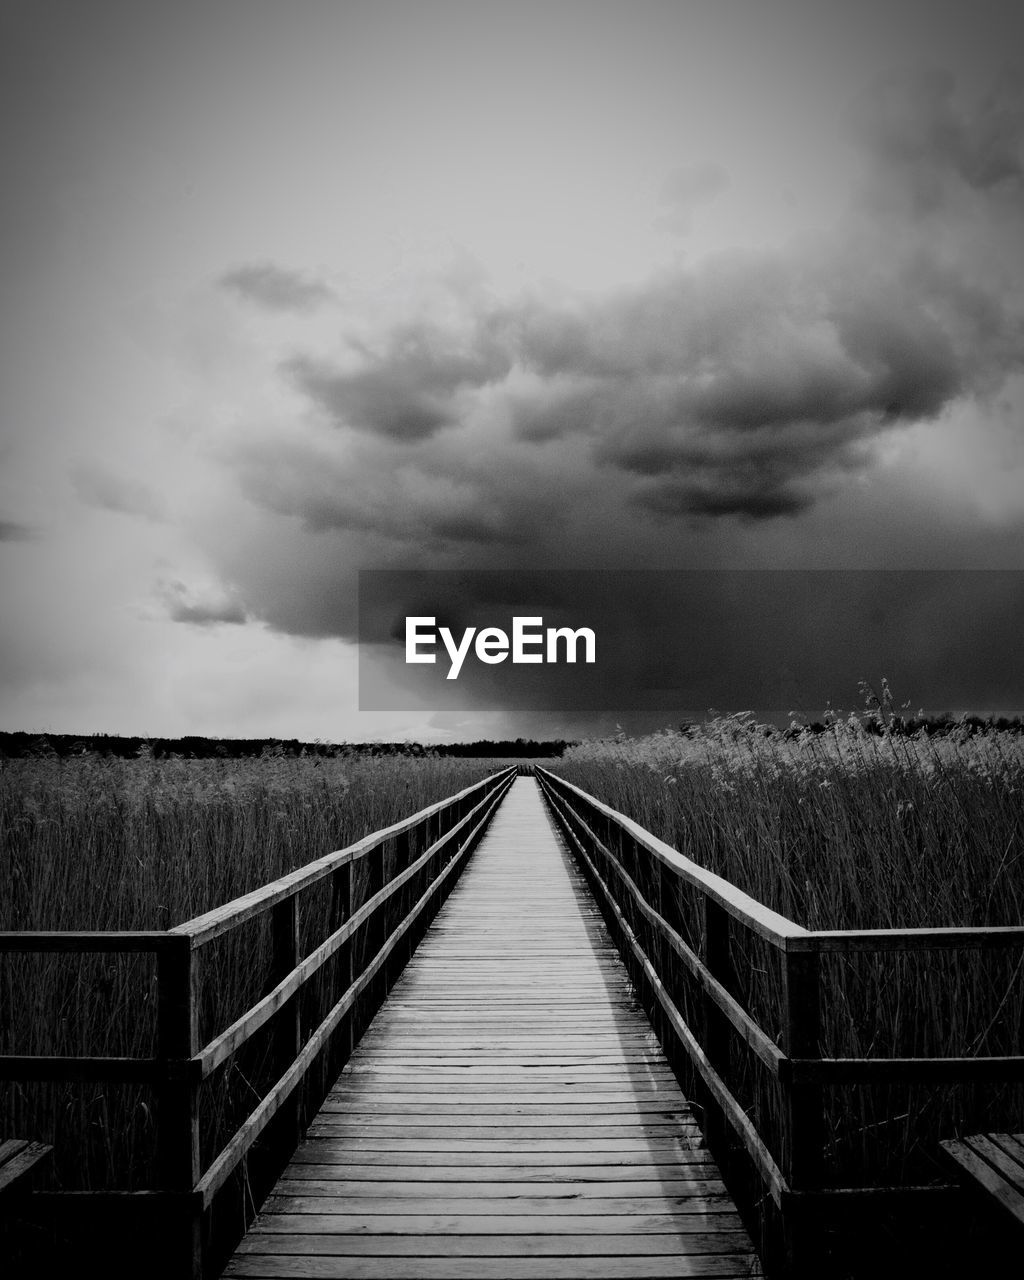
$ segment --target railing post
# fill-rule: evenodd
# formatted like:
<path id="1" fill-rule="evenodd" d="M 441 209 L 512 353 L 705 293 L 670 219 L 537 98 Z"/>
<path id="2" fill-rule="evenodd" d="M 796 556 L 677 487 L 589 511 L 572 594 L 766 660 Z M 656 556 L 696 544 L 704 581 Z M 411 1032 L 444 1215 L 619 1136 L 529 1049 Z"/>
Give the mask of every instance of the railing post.
<path id="1" fill-rule="evenodd" d="M 376 924 L 374 950 L 375 956 L 384 948 L 395 925 L 395 915 L 398 905 L 396 899 L 391 897 L 375 913 Z M 392 966 L 394 962 L 393 954 L 383 964 L 374 982 L 381 1005 L 386 1000 L 393 978 Z M 382 842 L 376 854 L 378 868 L 377 875 L 378 889 L 383 890 L 389 882 L 387 848 L 387 842 Z"/>
<path id="2" fill-rule="evenodd" d="M 440 813 L 435 813 L 425 822 L 424 849 L 437 842 L 441 833 Z M 427 913 L 426 926 L 435 917 L 441 903 L 441 891 L 440 887 L 434 891 Z M 440 857 L 436 852 L 428 864 L 428 875 L 432 878 L 436 876 L 440 863 Z"/>
<path id="3" fill-rule="evenodd" d="M 331 932 L 335 931 L 352 917 L 352 862 L 347 862 L 331 874 Z M 354 978 L 353 967 L 354 938 L 350 938 L 339 949 L 337 965 L 339 992 L 337 998 L 350 988 Z M 340 1053 L 338 1062 L 341 1066 L 350 1058 L 354 1042 L 355 1007 L 344 1016 L 337 1038 Z"/>
<path id="4" fill-rule="evenodd" d="M 652 925 L 645 931 L 648 942 L 646 949 L 652 964 L 673 1001 L 675 996 L 670 979 L 672 968 L 669 958 L 669 947 L 659 927 Z M 648 902 L 662 919 L 666 919 L 665 908 L 665 895 L 664 867 L 660 860 L 651 856 L 648 865 L 651 883 Z M 669 1059 L 673 1057 L 667 1048 L 673 1041 L 663 1009 L 656 999 L 653 1003 L 651 1023 Z"/>
<path id="5" fill-rule="evenodd" d="M 705 940 L 705 964 L 712 976 L 731 993 L 735 980 L 730 938 L 730 914 L 706 892 L 703 897 Z M 729 1085 L 732 1030 L 727 1018 L 710 993 L 705 992 L 703 997 L 706 1033 L 705 1051 L 711 1065 L 725 1083 Z M 721 1159 L 725 1157 L 728 1128 L 723 1114 L 717 1103 L 709 1098 L 705 1127 L 708 1143 Z"/>
<path id="6" fill-rule="evenodd" d="M 273 987 L 290 974 L 299 962 L 299 900 L 296 892 L 271 907 L 272 956 L 269 986 Z M 299 996 L 297 991 L 276 1015 L 277 1024 L 274 1030 L 274 1048 L 275 1070 L 278 1076 L 282 1075 L 297 1058 L 302 1046 L 301 1014 Z M 301 1084 L 281 1109 L 280 1128 L 282 1139 L 293 1149 L 301 1138 L 303 1088 Z"/>
<path id="7" fill-rule="evenodd" d="M 169 1273 L 200 1280 L 202 1273 L 202 1210 L 191 1194 L 201 1175 L 198 1104 L 199 1084 L 185 1064 L 199 1051 L 198 1004 L 196 998 L 197 956 L 190 939 L 186 935 L 157 951 L 157 1052 L 167 1071 L 157 1090 L 157 1139 L 161 1189 L 176 1197 L 171 1204 L 167 1236 Z"/>
<path id="8" fill-rule="evenodd" d="M 408 931 L 402 944 L 392 955 L 389 965 L 392 973 L 392 980 L 405 968 L 418 942 L 413 930 Z M 393 900 L 394 927 L 405 915 L 416 900 L 414 876 L 412 881 L 407 882 Z M 405 832 L 396 837 L 395 846 L 394 871 L 397 876 L 407 869 L 412 860 L 409 833 Z"/>
<path id="9" fill-rule="evenodd" d="M 823 1089 L 820 1083 L 795 1082 L 788 1080 L 783 1091 L 783 1172 L 792 1191 L 815 1190 L 822 1182 L 824 1137 Z M 820 1001 L 820 954 L 816 951 L 784 951 L 783 956 L 783 1038 L 782 1047 L 789 1058 L 814 1059 L 820 1057 L 821 1016 Z M 791 1272 L 795 1276 L 809 1275 L 814 1262 L 814 1250 L 811 1236 L 813 1225 L 793 1202 L 785 1225 L 786 1245 Z"/>

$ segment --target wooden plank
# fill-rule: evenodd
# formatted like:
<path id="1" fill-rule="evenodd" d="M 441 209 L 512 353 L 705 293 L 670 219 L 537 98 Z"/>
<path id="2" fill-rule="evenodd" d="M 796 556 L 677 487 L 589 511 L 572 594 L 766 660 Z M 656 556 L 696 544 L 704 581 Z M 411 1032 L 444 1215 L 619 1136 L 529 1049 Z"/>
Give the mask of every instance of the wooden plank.
<path id="1" fill-rule="evenodd" d="M 689 1195 L 646 1195 L 612 1197 L 561 1195 L 543 1196 L 519 1195 L 502 1199 L 478 1196 L 421 1196 L 412 1205 L 392 1196 L 365 1195 L 356 1197 L 270 1195 L 265 1207 L 266 1213 L 317 1214 L 363 1212 L 380 1216 L 391 1216 L 414 1212 L 433 1214 L 451 1213 L 460 1216 L 500 1213 L 512 1217 L 527 1215 L 535 1218 L 563 1214 L 570 1208 L 576 1217 L 587 1218 L 609 1214 L 652 1215 L 668 1212 L 689 1212 L 693 1203 L 704 1204 L 718 1199 L 731 1204 L 721 1182 L 710 1181 L 703 1185 L 695 1185 Z"/>
<path id="2" fill-rule="evenodd" d="M 627 1128 L 603 1125 L 592 1119 L 590 1123 L 576 1126 L 532 1126 L 501 1124 L 434 1126 L 364 1126 L 317 1128 L 316 1133 L 348 1138 L 395 1132 L 404 1132 L 422 1139 L 461 1138 L 470 1139 L 487 1135 L 490 1141 L 505 1141 L 519 1139 L 531 1142 L 561 1140 L 583 1141 L 610 1138 L 628 1134 L 640 1138 L 670 1137 L 679 1131 L 672 1124 Z"/>
<path id="3" fill-rule="evenodd" d="M 519 1081 L 524 1083 L 570 1081 L 582 1082 L 600 1080 L 604 1081 L 669 1080 L 674 1079 L 666 1063 L 654 1059 L 639 1065 L 622 1062 L 592 1065 L 584 1064 L 560 1070 L 540 1067 L 523 1067 L 511 1062 L 504 1066 L 472 1062 L 461 1068 L 444 1063 L 432 1067 L 414 1060 L 413 1065 L 375 1061 L 353 1060 L 339 1079 L 359 1077 L 383 1080 L 414 1079 L 469 1082 L 475 1080 L 485 1082 L 504 1077 L 510 1082 Z"/>
<path id="4" fill-rule="evenodd" d="M 529 1215 L 479 1214 L 461 1215 L 455 1212 L 386 1214 L 380 1215 L 365 1212 L 309 1214 L 261 1213 L 252 1230 L 260 1234 L 350 1234 L 373 1235 L 433 1234 L 452 1235 L 539 1234 L 555 1235 L 590 1234 L 678 1234 L 687 1230 L 707 1231 L 709 1222 L 721 1216 L 733 1226 L 738 1220 L 735 1205 L 726 1197 L 703 1199 L 694 1197 L 688 1200 L 686 1211 L 646 1214 L 611 1212 L 582 1219 L 574 1213 L 544 1215 L 541 1233 L 536 1219 Z"/>
<path id="5" fill-rule="evenodd" d="M 414 1199 L 420 1209 L 425 1203 L 454 1199 L 463 1200 L 556 1199 L 580 1202 L 591 1199 L 644 1200 L 655 1196 L 659 1201 L 692 1195 L 722 1194 L 724 1190 L 722 1180 L 699 1176 L 708 1170 L 679 1168 L 652 1187 L 651 1180 L 628 1178 L 629 1170 L 617 1169 L 619 1179 L 586 1180 L 573 1178 L 543 1180 L 538 1178 L 493 1181 L 488 1179 L 434 1180 L 428 1197 L 422 1185 L 401 1177 L 391 1179 L 281 1179 L 275 1186 L 275 1194 L 295 1201 L 341 1197 L 357 1205 L 368 1199 Z"/>
<path id="6" fill-rule="evenodd" d="M 426 1100 L 398 1101 L 394 1099 L 371 1098 L 338 1100 L 325 1104 L 320 1113 L 323 1117 L 352 1115 L 433 1116 L 471 1114 L 485 1117 L 507 1115 L 591 1115 L 598 1109 L 605 1116 L 671 1115 L 678 1119 L 684 1114 L 679 1111 L 669 1112 L 669 1103 L 662 1097 L 653 1097 L 649 1100 L 625 1099 L 617 1091 L 602 1100 L 588 1093 L 581 1097 L 578 1093 L 567 1098 L 534 1100 L 535 1095 L 528 1095 L 526 1100 L 499 1099 L 490 1094 L 491 1102 L 474 1097 L 455 1102 L 444 1095 L 434 1095 Z"/>
<path id="7" fill-rule="evenodd" d="M 741 1252 L 747 1240 L 738 1218 L 723 1214 L 703 1223 L 699 1218 L 688 1219 L 678 1232 L 643 1235 L 582 1234 L 424 1235 L 289 1234 L 252 1233 L 240 1244 L 238 1253 L 283 1253 L 330 1254 L 341 1256 L 432 1257 L 529 1257 L 564 1256 L 635 1257 L 655 1255 L 675 1256 L 697 1253 Z"/>
<path id="8" fill-rule="evenodd" d="M 647 1052 L 627 1051 L 617 1054 L 610 1050 L 603 1052 L 568 1051 L 560 1052 L 556 1049 L 548 1051 L 535 1050 L 518 1056 L 511 1063 L 505 1054 L 494 1052 L 486 1056 L 469 1051 L 446 1054 L 434 1053 L 423 1058 L 412 1048 L 390 1051 L 379 1049 L 374 1058 L 375 1065 L 415 1065 L 427 1069 L 434 1067 L 450 1068 L 461 1064 L 468 1068 L 490 1066 L 498 1073 L 505 1069 L 505 1065 L 524 1068 L 550 1069 L 561 1065 L 572 1069 L 589 1066 L 599 1067 L 626 1064 L 639 1067 L 658 1062 L 659 1054 L 653 1050 Z"/>
<path id="9" fill-rule="evenodd" d="M 49 1157 L 52 1151 L 52 1145 L 21 1140 L 8 1140 L 0 1146 L 0 1195 L 22 1189 L 40 1164 Z"/>
<path id="10" fill-rule="evenodd" d="M 632 1258 L 563 1257 L 531 1258 L 381 1258 L 307 1257 L 237 1255 L 223 1273 L 225 1277 L 296 1277 L 359 1280 L 626 1280 L 661 1277 L 715 1277 L 726 1280 L 762 1274 L 752 1268 L 748 1255 L 697 1255 Z"/>
<path id="11" fill-rule="evenodd" d="M 0 1167 L 29 1146 L 28 1140 L 24 1139 L 8 1139 L 0 1141 Z"/>
<path id="12" fill-rule="evenodd" d="M 339 1155 L 372 1152 L 387 1154 L 415 1152 L 466 1155 L 490 1152 L 504 1156 L 514 1163 L 536 1155 L 577 1155 L 605 1160 L 615 1156 L 629 1156 L 639 1160 L 663 1158 L 673 1159 L 673 1152 L 693 1150 L 702 1139 L 699 1133 L 623 1138 L 548 1137 L 546 1131 L 535 1131 L 527 1138 L 493 1137 L 475 1130 L 477 1137 L 435 1139 L 372 1136 L 331 1139 L 309 1136 L 293 1157 L 293 1163 L 320 1163 L 325 1157 L 321 1154 L 332 1142 Z"/>
<path id="13" fill-rule="evenodd" d="M 632 1142 L 613 1144 L 592 1144 L 580 1147 L 573 1143 L 558 1144 L 553 1149 L 540 1144 L 505 1148 L 489 1142 L 478 1150 L 465 1150 L 466 1143 L 438 1143 L 434 1149 L 423 1147 L 414 1141 L 392 1140 L 382 1150 L 352 1147 L 347 1142 L 309 1139 L 297 1152 L 289 1168 L 290 1176 L 301 1178 L 304 1167 L 322 1171 L 329 1169 L 343 1170 L 350 1166 L 364 1167 L 369 1165 L 446 1166 L 467 1169 L 477 1166 L 510 1165 L 521 1167 L 597 1165 L 606 1170 L 620 1164 L 627 1164 L 634 1168 L 674 1168 L 680 1164 L 711 1161 L 698 1132 L 686 1138 L 651 1144 Z"/>
<path id="14" fill-rule="evenodd" d="M 419 1163 L 415 1156 L 404 1158 L 376 1153 L 382 1157 L 375 1162 L 365 1160 L 331 1163 L 291 1163 L 287 1177 L 295 1184 L 320 1181 L 389 1181 L 445 1183 L 451 1182 L 579 1181 L 608 1182 L 627 1177 L 635 1181 L 656 1180 L 663 1182 L 685 1176 L 713 1163 L 706 1149 L 682 1153 L 675 1163 L 644 1163 L 633 1156 L 617 1163 L 602 1159 L 601 1163 L 573 1163 L 560 1153 L 547 1153 L 548 1160 L 514 1164 L 509 1153 L 488 1153 L 490 1159 L 475 1162 L 464 1155 L 449 1155 L 442 1161 Z M 283 1180 L 276 1185 L 284 1193 L 300 1195 L 301 1191 L 287 1191 Z"/>
<path id="15" fill-rule="evenodd" d="M 457 1055 L 496 1052 L 503 1056 L 512 1051 L 517 1057 L 531 1057 L 536 1053 L 611 1053 L 624 1049 L 642 1053 L 648 1051 L 655 1054 L 655 1043 L 652 1035 L 638 1033 L 616 1036 L 601 1032 L 590 1034 L 550 1032 L 497 1037 L 492 1034 L 467 1035 L 461 1032 L 445 1036 L 405 1033 L 405 1044 L 400 1052 L 418 1052 L 424 1055 Z M 371 1052 L 379 1048 L 383 1054 L 393 1050 L 393 1039 L 382 1033 L 363 1038 L 366 1051 Z"/>
<path id="16" fill-rule="evenodd" d="M 680 1121 L 692 1122 L 688 1112 L 666 1110 L 663 1103 L 651 1111 L 634 1111 L 616 1112 L 607 1107 L 569 1108 L 562 1106 L 532 1112 L 506 1104 L 502 1109 L 478 1109 L 468 1103 L 465 1107 L 448 1110 L 420 1110 L 412 1113 L 390 1108 L 376 1112 L 358 1111 L 350 1114 L 322 1113 L 317 1120 L 324 1128 L 346 1133 L 368 1128 L 396 1127 L 407 1130 L 425 1127 L 436 1128 L 481 1126 L 496 1131 L 506 1127 L 551 1127 L 573 1129 L 580 1127 L 626 1128 L 638 1131 L 667 1126 L 673 1130 Z"/>
<path id="17" fill-rule="evenodd" d="M 1021 1162 L 987 1135 L 973 1135 L 964 1139 L 965 1143 L 975 1150 L 1017 1193 L 1024 1201 L 1024 1167 Z"/>
<path id="18" fill-rule="evenodd" d="M 976 1150 L 969 1140 L 948 1140 L 940 1143 L 940 1147 L 968 1180 L 986 1193 L 995 1204 L 1016 1222 L 1024 1227 L 1024 1197 L 1016 1186 L 1007 1181 L 1001 1170 L 994 1168 L 985 1155 Z"/>
<path id="19" fill-rule="evenodd" d="M 1024 1134 L 1017 1134 L 993 1133 L 991 1138 L 1020 1164 L 1024 1166 Z"/>
<path id="20" fill-rule="evenodd" d="M 726 1280 L 761 1274 L 750 1266 L 749 1255 L 717 1255 L 651 1256 L 640 1258 L 555 1257 L 535 1258 L 498 1257 L 448 1258 L 353 1258 L 322 1256 L 289 1257 L 288 1256 L 237 1255 L 223 1273 L 225 1277 L 304 1277 L 308 1280 L 429 1280 L 626 1280 L 661 1277 L 715 1277 Z"/>
<path id="21" fill-rule="evenodd" d="M 383 1096 L 399 1105 L 419 1104 L 429 1106 L 436 1104 L 453 1105 L 451 1084 L 458 1083 L 465 1091 L 465 1101 L 473 1100 L 485 1106 L 505 1102 L 517 1105 L 522 1103 L 559 1104 L 567 1107 L 657 1102 L 685 1111 L 677 1096 L 673 1099 L 663 1082 L 600 1080 L 561 1087 L 550 1081 L 529 1082 L 518 1078 L 507 1084 L 497 1076 L 471 1081 L 444 1081 L 433 1084 L 404 1079 L 397 1084 L 375 1080 L 367 1084 L 357 1077 L 358 1083 L 344 1095 L 333 1095 L 325 1101 L 325 1110 L 332 1111 L 337 1106 L 353 1106 L 366 1099 L 378 1102 Z"/>

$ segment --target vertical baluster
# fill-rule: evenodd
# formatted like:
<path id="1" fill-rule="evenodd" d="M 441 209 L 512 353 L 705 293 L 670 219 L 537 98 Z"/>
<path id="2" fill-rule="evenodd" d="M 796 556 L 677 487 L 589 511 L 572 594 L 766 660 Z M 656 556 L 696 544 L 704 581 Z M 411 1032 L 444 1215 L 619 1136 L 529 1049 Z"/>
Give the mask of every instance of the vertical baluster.
<path id="1" fill-rule="evenodd" d="M 201 1174 L 199 1132 L 199 1084 L 185 1064 L 198 1052 L 198 1004 L 196 997 L 198 958 L 188 937 L 175 938 L 173 946 L 160 948 L 157 959 L 158 1006 L 157 1053 L 167 1071 L 157 1090 L 158 1134 L 158 1155 L 162 1190 L 176 1194 L 175 1200 L 169 1201 L 167 1241 L 178 1274 L 200 1280 L 202 1273 L 202 1211 L 195 1199 L 187 1194 L 194 1188 Z"/>
<path id="2" fill-rule="evenodd" d="M 648 929 L 649 943 L 648 952 L 652 965 L 671 998 L 675 1000 L 676 994 L 670 976 L 673 970 L 670 951 L 659 926 L 651 924 Z M 665 866 L 659 859 L 648 854 L 649 864 L 650 892 L 647 900 L 660 917 L 666 918 Z M 653 1008 L 652 1023 L 659 1039 L 666 1048 L 673 1038 L 670 1034 L 666 1035 L 666 1025 L 663 1008 L 656 999 Z"/>
<path id="3" fill-rule="evenodd" d="M 389 897 L 375 913 L 376 922 L 374 954 L 379 954 L 384 947 L 394 927 L 396 916 L 396 900 Z M 382 841 L 376 853 L 377 873 L 377 888 L 382 891 L 390 881 L 388 848 L 390 842 Z M 391 957 L 382 966 L 375 981 L 378 1002 L 383 1003 L 390 988 Z"/>
<path id="4" fill-rule="evenodd" d="M 347 862 L 331 874 L 330 927 L 332 934 L 352 917 L 352 862 Z M 332 1002 L 340 998 L 350 987 L 354 979 L 353 966 L 354 939 L 350 937 L 339 949 L 337 962 L 337 985 Z M 345 1016 L 335 1038 L 338 1068 L 348 1061 L 354 1044 L 355 1009 L 353 1008 Z"/>
<path id="5" fill-rule="evenodd" d="M 703 897 L 705 940 L 705 963 L 711 974 L 732 993 L 735 981 L 730 939 L 730 917 L 723 907 L 706 893 Z M 730 1073 L 730 1047 L 732 1032 L 728 1019 L 713 998 L 706 991 L 703 998 L 706 1032 L 705 1052 L 713 1068 L 731 1088 Z M 724 1157 L 727 1129 L 721 1109 L 713 1100 L 709 1100 L 705 1133 L 710 1146 Z"/>
<path id="6" fill-rule="evenodd" d="M 402 943 L 398 946 L 389 961 L 392 984 L 411 957 L 417 941 L 417 932 L 414 927 L 407 932 Z M 403 886 L 396 895 L 392 912 L 393 928 L 400 924 L 416 900 L 415 877 Z M 393 872 L 396 876 L 406 870 L 411 861 L 409 833 L 404 833 L 396 837 L 394 844 L 394 865 Z"/>
<path id="7" fill-rule="evenodd" d="M 269 987 L 275 986 L 296 968 L 300 958 L 299 941 L 300 918 L 298 894 L 296 893 L 272 906 L 271 913 L 272 955 Z M 292 1065 L 302 1048 L 301 1014 L 299 994 L 297 991 L 276 1014 L 274 1032 L 274 1073 L 279 1078 Z M 300 1084 L 282 1107 L 279 1121 L 282 1144 L 290 1151 L 298 1144 L 301 1134 L 304 1086 Z"/>
<path id="8" fill-rule="evenodd" d="M 795 1083 L 789 1080 L 783 1092 L 785 1130 L 783 1148 L 783 1172 L 792 1189 L 798 1191 L 813 1190 L 820 1186 L 822 1177 L 824 1136 L 823 1088 L 817 1083 Z M 809 952 L 785 952 L 783 956 L 783 1049 L 790 1058 L 817 1059 L 820 1055 L 821 1015 L 820 1004 L 820 953 Z M 786 1246 L 793 1275 L 806 1274 L 814 1255 L 811 1221 L 796 1215 L 795 1206 L 786 1223 Z"/>

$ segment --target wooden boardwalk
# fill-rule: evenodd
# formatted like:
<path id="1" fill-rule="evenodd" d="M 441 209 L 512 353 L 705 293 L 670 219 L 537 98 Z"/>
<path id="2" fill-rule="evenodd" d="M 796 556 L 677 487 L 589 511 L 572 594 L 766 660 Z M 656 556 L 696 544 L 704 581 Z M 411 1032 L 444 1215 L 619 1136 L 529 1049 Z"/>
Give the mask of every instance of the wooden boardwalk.
<path id="1" fill-rule="evenodd" d="M 744 1277 L 761 1274 L 756 1254 L 653 1034 L 585 883 L 548 817 L 534 779 L 517 779 L 454 890 L 364 1037 L 279 1183 L 224 1272 L 229 1277 L 372 1277 L 378 1280 L 623 1277 Z"/>

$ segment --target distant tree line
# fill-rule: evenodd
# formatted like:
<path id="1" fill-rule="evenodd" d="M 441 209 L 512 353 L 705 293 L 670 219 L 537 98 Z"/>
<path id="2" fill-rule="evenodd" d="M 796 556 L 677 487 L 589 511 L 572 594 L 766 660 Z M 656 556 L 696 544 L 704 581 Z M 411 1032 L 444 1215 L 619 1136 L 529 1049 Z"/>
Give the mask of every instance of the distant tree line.
<path id="1" fill-rule="evenodd" d="M 269 756 L 331 758 L 341 756 L 397 757 L 544 758 L 560 757 L 570 743 L 562 740 L 540 742 L 522 739 L 424 745 L 416 742 L 379 743 L 347 743 L 303 742 L 296 739 L 240 739 L 193 736 L 174 738 L 106 735 L 35 734 L 18 731 L 0 731 L 0 758 L 54 756 L 62 758 L 88 753 L 128 759 L 138 757 L 200 759 L 220 758 L 239 759 Z"/>

